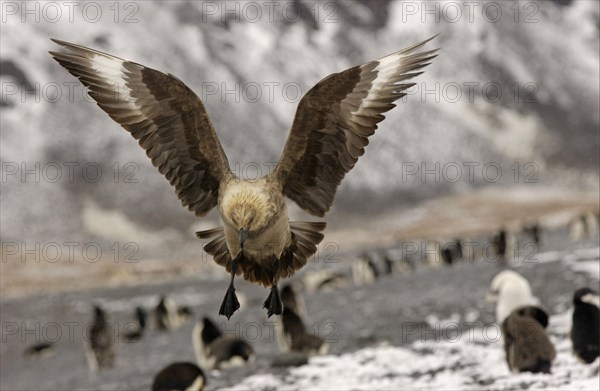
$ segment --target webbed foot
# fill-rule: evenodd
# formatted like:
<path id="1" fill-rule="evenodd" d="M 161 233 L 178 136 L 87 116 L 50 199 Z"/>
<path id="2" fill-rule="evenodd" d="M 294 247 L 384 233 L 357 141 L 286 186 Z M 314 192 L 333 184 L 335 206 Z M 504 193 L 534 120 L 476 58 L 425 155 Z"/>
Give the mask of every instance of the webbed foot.
<path id="1" fill-rule="evenodd" d="M 281 315 L 283 311 L 283 304 L 279 292 L 277 285 L 273 285 L 269 294 L 267 298 L 264 303 L 263 308 L 266 308 L 268 312 L 267 312 L 269 319 L 273 314 Z"/>
<path id="2" fill-rule="evenodd" d="M 219 315 L 224 315 L 229 320 L 232 315 L 236 311 L 240 308 L 240 304 L 235 293 L 235 288 L 231 284 L 227 290 L 219 311 Z"/>

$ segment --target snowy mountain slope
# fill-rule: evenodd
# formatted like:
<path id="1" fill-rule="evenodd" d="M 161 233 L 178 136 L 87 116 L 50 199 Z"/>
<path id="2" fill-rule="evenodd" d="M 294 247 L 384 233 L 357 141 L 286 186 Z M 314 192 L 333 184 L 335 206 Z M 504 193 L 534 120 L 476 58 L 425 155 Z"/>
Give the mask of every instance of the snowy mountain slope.
<path id="1" fill-rule="evenodd" d="M 501 6 L 501 19 L 492 22 L 485 2 L 472 10 L 472 19 L 463 8 L 459 19 L 452 15 L 454 2 L 439 2 L 432 13 L 410 9 L 410 2 L 334 2 L 331 8 L 305 1 L 281 4 L 271 21 L 263 5 L 260 18 L 253 17 L 253 9 L 239 4 L 239 10 L 210 9 L 202 2 L 140 2 L 116 15 L 108 3 L 101 3 L 102 19 L 92 24 L 76 8 L 72 22 L 65 16 L 54 22 L 43 17 L 37 22 L 22 11 L 7 16 L 2 26 L 2 61 L 10 61 L 18 72 L 2 70 L 2 84 L 14 83 L 20 71 L 37 92 L 3 90 L 2 127 L 2 234 L 3 240 L 128 242 L 149 235 L 163 240 L 142 241 L 141 253 L 160 257 L 194 257 L 198 250 L 191 235 L 193 228 L 210 227 L 216 222 L 215 214 L 200 223 L 181 207 L 169 185 L 155 170 L 136 143 L 93 104 L 84 98 L 82 87 L 52 60 L 46 51 L 58 49 L 48 39 L 54 37 L 80 43 L 177 75 L 203 98 L 235 172 L 250 177 L 265 173 L 281 152 L 300 96 L 325 75 L 382 56 L 440 32 L 432 47 L 442 46 L 442 53 L 419 79 L 415 91 L 388 114 L 356 169 L 344 180 L 333 213 L 341 227 L 346 214 L 362 215 L 358 205 L 370 204 L 370 214 L 435 196 L 490 185 L 512 186 L 515 161 L 524 176 L 534 168 L 540 183 L 527 186 L 566 187 L 598 192 L 599 100 L 598 3 L 583 0 L 564 5 L 536 1 L 534 9 L 511 9 L 508 3 L 492 2 L 494 7 Z M 409 167 L 429 168 L 459 165 L 463 174 L 454 182 L 443 171 L 440 180 L 405 176 Z M 496 164 L 504 174 L 496 184 L 480 172 L 470 180 L 464 164 Z M 99 222 L 91 217 L 96 213 L 113 215 L 116 219 Z M 125 18 L 132 12 L 136 23 L 124 23 Z M 60 167 L 61 178 L 54 182 L 56 166 Z M 74 167 L 74 179 L 69 178 L 68 167 Z M 39 173 L 23 175 L 26 169 Z"/>

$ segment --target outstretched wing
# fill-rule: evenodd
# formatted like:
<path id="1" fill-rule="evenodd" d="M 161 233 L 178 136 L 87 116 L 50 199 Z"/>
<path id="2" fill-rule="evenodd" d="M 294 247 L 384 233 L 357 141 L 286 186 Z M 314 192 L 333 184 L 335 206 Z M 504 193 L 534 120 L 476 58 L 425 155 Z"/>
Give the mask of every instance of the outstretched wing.
<path id="1" fill-rule="evenodd" d="M 58 44 L 66 48 L 69 52 L 49 52 L 55 59 L 89 89 L 89 94 L 107 114 L 129 132 L 138 141 L 152 162 L 174 187 L 182 204 L 198 216 L 206 215 L 217 203 L 219 184 L 230 172 L 229 164 L 202 102 L 184 83 L 175 77 L 114 56 L 81 46 L 53 39 Z"/>
<path id="2" fill-rule="evenodd" d="M 394 101 L 407 94 L 403 92 L 415 84 L 404 83 L 423 72 L 417 72 L 431 62 L 437 50 L 415 52 L 434 37 L 427 40 L 377 60 L 326 77 L 305 94 L 299 104 L 292 127 L 282 156 L 274 173 L 283 186 L 284 194 L 296 202 L 300 207 L 317 216 L 322 216 L 330 209 L 337 188 L 346 173 L 352 169 L 368 143 L 368 137 L 375 132 L 378 123 L 385 118 L 382 114 L 394 107 Z"/>

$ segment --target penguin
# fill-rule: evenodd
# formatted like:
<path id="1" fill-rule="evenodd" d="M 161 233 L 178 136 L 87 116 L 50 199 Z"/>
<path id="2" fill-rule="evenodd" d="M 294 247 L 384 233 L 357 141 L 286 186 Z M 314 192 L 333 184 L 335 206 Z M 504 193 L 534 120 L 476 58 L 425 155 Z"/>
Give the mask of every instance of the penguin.
<path id="1" fill-rule="evenodd" d="M 569 222 L 569 235 L 572 241 L 578 241 L 583 240 L 588 238 L 592 232 L 590 224 L 590 219 L 584 214 L 577 216 L 573 217 Z"/>
<path id="2" fill-rule="evenodd" d="M 329 345 L 320 337 L 309 332 L 300 316 L 293 310 L 293 309 L 284 306 L 283 312 L 281 316 L 281 322 L 277 324 L 278 334 L 278 343 L 282 352 L 298 352 L 310 356 L 327 354 L 329 350 Z"/>
<path id="3" fill-rule="evenodd" d="M 491 282 L 489 290 L 486 296 L 487 301 L 491 302 L 496 304 L 495 312 L 496 316 L 496 322 L 500 325 L 511 312 L 520 307 L 530 305 L 538 305 L 539 301 L 532 293 L 529 283 L 526 279 L 517 273 L 511 270 L 504 270 L 496 275 Z"/>
<path id="4" fill-rule="evenodd" d="M 203 367 L 210 370 L 215 369 L 225 369 L 235 367 L 243 366 L 253 361 L 255 357 L 254 351 L 250 344 L 239 337 L 223 335 L 215 323 L 207 317 L 204 317 L 202 321 L 198 321 L 192 331 L 192 338 L 197 362 Z"/>
<path id="5" fill-rule="evenodd" d="M 175 303 L 169 297 L 161 296 L 158 304 L 154 310 L 154 314 L 156 329 L 161 330 L 169 330 L 173 321 L 173 312 L 176 311 Z"/>
<path id="6" fill-rule="evenodd" d="M 570 333 L 571 342 L 572 340 L 573 353 L 578 359 L 584 363 L 589 364 L 593 363 L 599 356 L 600 332 L 600 308 L 600 298 L 597 291 L 587 288 L 581 288 L 575 291 L 573 300 L 574 308 L 572 316 L 572 327 Z"/>
<path id="7" fill-rule="evenodd" d="M 189 306 L 182 306 L 177 309 L 177 313 L 180 320 L 184 322 L 188 320 L 193 316 L 193 312 Z"/>
<path id="8" fill-rule="evenodd" d="M 171 297 L 161 296 L 158 304 L 154 311 L 155 317 L 156 327 L 158 330 L 167 331 L 174 330 L 190 319 L 192 313 L 189 307 L 182 307 L 178 308 L 175 302 Z"/>
<path id="9" fill-rule="evenodd" d="M 455 239 L 444 246 L 441 250 L 441 256 L 444 263 L 450 266 L 455 263 L 462 259 L 463 254 L 462 253 L 462 245 L 460 239 Z"/>
<path id="10" fill-rule="evenodd" d="M 538 249 L 540 245 L 541 241 L 541 231 L 540 227 L 538 223 L 535 223 L 524 227 L 523 231 L 532 240 Z"/>
<path id="11" fill-rule="evenodd" d="M 455 246 L 456 250 L 457 259 L 459 260 L 463 260 L 463 249 L 462 240 L 458 238 L 455 238 L 454 241 Z"/>
<path id="12" fill-rule="evenodd" d="M 403 254 L 400 262 L 399 269 L 405 273 L 409 273 L 414 272 L 417 268 L 418 261 L 415 258 L 415 256 L 407 254 Z"/>
<path id="13" fill-rule="evenodd" d="M 299 312 L 299 303 L 301 303 L 305 317 L 306 315 L 306 308 L 304 305 L 304 301 L 301 295 L 296 293 L 294 289 L 289 285 L 284 288 L 286 293 L 282 298 L 284 309 L 279 321 L 276 325 L 279 348 L 285 353 L 290 352 L 298 352 L 309 356 L 326 354 L 329 348 L 328 344 L 321 338 L 309 332 L 305 326 L 305 322 Z"/>
<path id="14" fill-rule="evenodd" d="M 492 238 L 492 242 L 496 251 L 497 261 L 502 264 L 506 264 L 507 236 L 507 231 L 503 228 L 496 234 Z"/>
<path id="15" fill-rule="evenodd" d="M 425 243 L 424 248 L 424 254 L 423 254 L 425 262 L 427 266 L 436 268 L 441 266 L 442 262 L 441 253 L 441 245 L 439 241 L 435 240 L 430 240 Z"/>
<path id="16" fill-rule="evenodd" d="M 475 247 L 478 242 L 474 241 L 474 239 L 467 237 L 463 237 L 460 242 L 461 246 L 461 260 L 472 263 L 475 262 L 477 256 Z M 478 249 L 481 247 L 477 245 Z"/>
<path id="17" fill-rule="evenodd" d="M 107 319 L 105 311 L 99 306 L 94 306 L 94 321 L 89 332 L 89 339 L 86 354 L 91 371 L 95 372 L 99 369 L 110 368 L 114 366 L 115 358 L 115 354 L 113 346 L 113 330 Z"/>
<path id="18" fill-rule="evenodd" d="M 379 273 L 375 264 L 368 254 L 363 254 L 359 259 L 352 264 L 352 274 L 353 280 L 355 285 L 363 285 L 372 283 L 379 277 Z"/>
<path id="19" fill-rule="evenodd" d="M 350 283 L 350 278 L 344 273 L 341 272 L 337 273 L 331 273 L 327 275 L 320 281 L 316 287 L 316 290 L 320 292 L 330 292 L 348 286 Z"/>
<path id="20" fill-rule="evenodd" d="M 123 334 L 124 340 L 127 342 L 135 342 L 140 340 L 145 330 L 146 326 L 147 313 L 146 310 L 141 307 L 136 307 L 135 313 L 136 323 L 132 325 L 131 329 L 127 331 Z"/>
<path id="21" fill-rule="evenodd" d="M 283 306 L 293 309 L 299 316 L 306 318 L 307 314 L 306 305 L 304 299 L 302 295 L 295 293 L 299 290 L 291 284 L 287 282 L 281 289 L 280 295 L 282 300 Z"/>
<path id="22" fill-rule="evenodd" d="M 206 383 L 206 377 L 204 373 L 199 367 L 192 363 L 186 362 L 176 362 L 162 369 L 154 378 L 152 386 L 152 391 L 199 391 L 203 390 Z"/>
<path id="23" fill-rule="evenodd" d="M 331 269 L 321 269 L 316 271 L 306 272 L 303 277 L 302 281 L 302 285 L 306 291 L 313 292 L 323 292 L 332 291 L 350 285 L 350 279 L 348 275 L 342 272 L 336 272 Z"/>
<path id="24" fill-rule="evenodd" d="M 383 270 L 385 275 L 392 275 L 395 263 L 395 261 L 390 257 L 388 253 L 384 251 L 381 255 L 381 257 L 383 264 Z"/>
<path id="25" fill-rule="evenodd" d="M 542 373 L 551 374 L 551 365 L 556 356 L 555 348 L 549 339 L 545 331 L 548 324 L 548 314 L 541 308 L 534 306 L 524 306 L 516 309 L 502 322 L 501 329 L 504 341 L 504 347 L 506 355 L 506 359 L 509 369 L 514 373 L 523 372 Z"/>
<path id="26" fill-rule="evenodd" d="M 23 354 L 27 358 L 41 358 L 50 356 L 54 354 L 54 342 L 41 342 L 33 345 L 26 349 Z"/>

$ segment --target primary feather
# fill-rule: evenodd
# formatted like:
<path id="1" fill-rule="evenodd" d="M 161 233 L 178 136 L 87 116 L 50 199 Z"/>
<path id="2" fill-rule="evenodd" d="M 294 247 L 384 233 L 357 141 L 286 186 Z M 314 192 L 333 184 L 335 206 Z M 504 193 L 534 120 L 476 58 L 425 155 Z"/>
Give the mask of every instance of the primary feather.
<path id="1" fill-rule="evenodd" d="M 152 162 L 174 187 L 183 205 L 200 217 L 217 205 L 225 226 L 196 233 L 200 239 L 212 239 L 203 247 L 217 263 L 232 272 L 234 268 L 248 280 L 275 287 L 279 278 L 289 277 L 306 264 L 323 238 L 325 223 L 289 222 L 284 194 L 313 215 L 322 216 L 330 209 L 338 186 L 346 173 L 352 169 L 384 116 L 413 84 L 407 82 L 421 73 L 434 57 L 437 50 L 418 51 L 434 37 L 386 56 L 326 77 L 307 92 L 300 102 L 281 158 L 273 173 L 256 181 L 247 181 L 234 176 L 202 101 L 178 78 L 127 60 L 78 45 L 58 40 L 52 40 L 65 48 L 67 52 L 50 52 L 53 57 L 88 88 L 89 94 L 110 117 L 124 128 L 137 140 Z"/>

